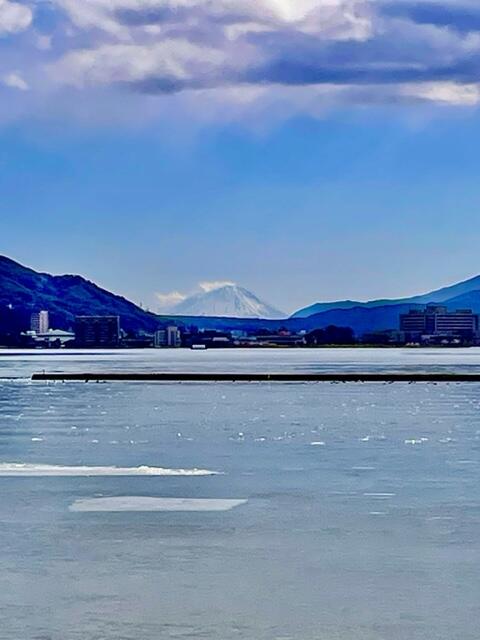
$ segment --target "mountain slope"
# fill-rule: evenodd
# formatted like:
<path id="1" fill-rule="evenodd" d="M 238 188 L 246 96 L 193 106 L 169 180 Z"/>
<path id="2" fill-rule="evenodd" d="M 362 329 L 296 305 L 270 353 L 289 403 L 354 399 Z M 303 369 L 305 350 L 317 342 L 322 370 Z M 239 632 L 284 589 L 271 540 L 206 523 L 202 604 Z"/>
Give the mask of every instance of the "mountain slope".
<path id="1" fill-rule="evenodd" d="M 147 312 L 120 296 L 110 293 L 91 282 L 77 275 L 54 276 L 32 270 L 4 256 L 0 256 L 0 313 L 9 306 L 19 311 L 24 326 L 30 313 L 35 310 L 45 309 L 49 311 L 56 328 L 68 328 L 72 325 L 75 315 L 119 315 L 121 319 L 121 327 L 127 331 L 131 329 L 152 331 L 158 328 L 159 321 L 154 315 Z"/>
<path id="2" fill-rule="evenodd" d="M 341 309 L 350 309 L 365 306 L 369 303 L 363 303 L 359 301 L 345 300 L 343 301 L 338 301 L 322 303 L 315 303 L 299 310 L 292 315 L 291 318 L 307 318 L 314 315 L 332 310 Z"/>
<path id="3" fill-rule="evenodd" d="M 410 302 L 425 304 L 429 302 L 436 302 L 441 303 L 451 301 L 455 298 L 477 291 L 480 291 L 480 276 L 477 276 L 453 285 L 439 289 L 429 293 L 418 296 L 415 296 L 409 299 Z"/>
<path id="4" fill-rule="evenodd" d="M 480 290 L 480 276 L 476 276 L 465 281 L 424 294 L 419 295 L 406 298 L 394 299 L 379 299 L 366 302 L 344 301 L 340 301 L 325 303 L 317 303 L 301 309 L 292 315 L 293 318 L 304 318 L 331 310 L 336 309 L 352 309 L 357 307 L 364 308 L 386 307 L 396 305 L 413 304 L 444 303 L 451 308 L 457 304 L 471 308 L 468 303 L 462 304 L 452 301 L 461 297 L 467 302 L 469 297 L 463 297 Z M 478 306 L 473 310 L 478 310 Z"/>
<path id="5" fill-rule="evenodd" d="M 261 300 L 253 293 L 237 285 L 230 284 L 193 295 L 174 306 L 170 311 L 170 315 L 193 316 L 199 316 L 251 318 L 278 318 L 285 317 L 283 313 Z"/>
<path id="6" fill-rule="evenodd" d="M 449 310 L 468 309 L 472 309 L 476 313 L 480 313 L 480 289 L 474 291 L 466 292 L 461 295 L 455 297 L 442 302 L 442 304 L 446 305 Z"/>
<path id="7" fill-rule="evenodd" d="M 290 321 L 303 323 L 303 329 L 312 330 L 316 328 L 324 328 L 330 325 L 349 327 L 353 329 L 357 337 L 361 336 L 365 333 L 380 331 L 399 328 L 399 317 L 401 313 L 406 313 L 413 308 L 423 308 L 423 305 L 417 305 L 410 303 L 406 304 L 388 305 L 376 307 L 356 307 L 349 309 L 331 309 L 327 311 L 304 318 L 292 318 Z"/>

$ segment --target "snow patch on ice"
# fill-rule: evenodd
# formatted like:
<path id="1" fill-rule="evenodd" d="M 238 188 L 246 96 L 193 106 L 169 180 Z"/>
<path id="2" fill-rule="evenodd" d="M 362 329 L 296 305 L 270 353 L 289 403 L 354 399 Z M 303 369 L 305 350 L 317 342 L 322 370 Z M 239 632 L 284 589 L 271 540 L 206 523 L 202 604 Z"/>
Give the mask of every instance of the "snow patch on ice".
<path id="1" fill-rule="evenodd" d="M 68 508 L 72 512 L 222 512 L 231 510 L 246 503 L 246 499 L 202 499 L 180 498 L 164 498 L 129 496 L 119 497 L 84 499 L 77 500 Z"/>
<path id="2" fill-rule="evenodd" d="M 146 466 L 132 467 L 98 466 L 69 466 L 42 464 L 14 463 L 0 463 L 0 476 L 9 477 L 43 477 L 54 476 L 58 477 L 103 476 L 206 476 L 219 475 L 219 472 L 203 469 L 194 468 L 192 469 L 176 469 Z"/>

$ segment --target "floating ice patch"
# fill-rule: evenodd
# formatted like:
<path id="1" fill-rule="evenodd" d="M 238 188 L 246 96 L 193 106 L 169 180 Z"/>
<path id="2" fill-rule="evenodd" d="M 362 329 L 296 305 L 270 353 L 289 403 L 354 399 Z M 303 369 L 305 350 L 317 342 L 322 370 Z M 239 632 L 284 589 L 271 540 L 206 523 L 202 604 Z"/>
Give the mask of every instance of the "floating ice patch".
<path id="1" fill-rule="evenodd" d="M 9 477 L 46 477 L 50 476 L 65 477 L 94 476 L 206 476 L 219 475 L 219 472 L 196 468 L 190 469 L 175 469 L 145 466 L 123 468 L 112 466 L 68 466 L 40 464 L 8 463 L 0 463 L 0 476 Z"/>
<path id="2" fill-rule="evenodd" d="M 124 497 L 98 498 L 77 500 L 68 508 L 72 512 L 224 512 L 245 504 L 248 500 L 242 499 L 201 499 L 179 498 L 162 498 L 146 497 L 126 496 Z"/>

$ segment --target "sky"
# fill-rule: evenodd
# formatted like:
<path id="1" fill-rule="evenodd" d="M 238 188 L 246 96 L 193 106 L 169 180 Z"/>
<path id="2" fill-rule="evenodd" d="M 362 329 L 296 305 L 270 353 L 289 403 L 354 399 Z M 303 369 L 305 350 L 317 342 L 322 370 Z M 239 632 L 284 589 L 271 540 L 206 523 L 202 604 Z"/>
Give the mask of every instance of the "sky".
<path id="1" fill-rule="evenodd" d="M 54 273 L 78 273 L 153 310 L 166 310 L 168 303 L 214 282 L 235 281 L 287 313 L 317 301 L 403 296 L 423 292 L 479 274 L 480 218 L 480 5 L 474 0 L 0 0 L 0 252 L 38 270 Z"/>

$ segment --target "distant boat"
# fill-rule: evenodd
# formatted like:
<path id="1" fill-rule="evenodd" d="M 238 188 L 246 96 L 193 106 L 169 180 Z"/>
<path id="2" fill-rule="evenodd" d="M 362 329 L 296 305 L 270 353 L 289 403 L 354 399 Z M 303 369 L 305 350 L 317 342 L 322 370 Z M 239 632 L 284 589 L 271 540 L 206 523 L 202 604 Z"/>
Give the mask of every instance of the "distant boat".
<path id="1" fill-rule="evenodd" d="M 204 344 L 192 344 L 191 347 L 192 350 L 206 350 L 207 348 L 208 347 Z"/>

